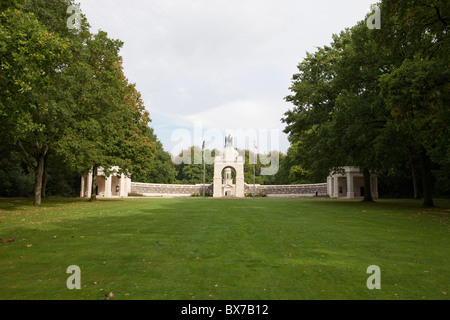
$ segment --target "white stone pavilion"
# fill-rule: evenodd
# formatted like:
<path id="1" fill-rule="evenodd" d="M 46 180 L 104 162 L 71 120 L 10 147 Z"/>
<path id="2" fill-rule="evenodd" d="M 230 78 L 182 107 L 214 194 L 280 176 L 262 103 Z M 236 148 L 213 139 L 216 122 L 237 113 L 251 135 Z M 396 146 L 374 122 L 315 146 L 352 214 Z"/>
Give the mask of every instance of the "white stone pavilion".
<path id="1" fill-rule="evenodd" d="M 128 197 L 128 194 L 131 190 L 131 179 L 123 174 L 119 175 L 118 173 L 120 169 L 119 167 L 113 167 L 108 170 L 112 173 L 107 177 L 105 174 L 104 169 L 100 167 L 97 171 L 96 184 L 96 194 L 98 197 L 109 198 L 113 198 L 117 197 L 119 198 Z M 81 177 L 81 185 L 80 198 L 90 198 L 92 193 L 92 169 L 89 173 Z"/>
<path id="2" fill-rule="evenodd" d="M 357 198 L 364 197 L 365 191 L 364 181 L 364 177 L 360 169 L 360 168 L 348 166 L 341 168 L 345 171 L 342 173 L 332 173 L 327 179 L 327 187 L 328 195 L 332 198 Z M 378 198 L 378 188 L 377 173 L 371 173 L 371 177 L 370 179 L 372 195 L 373 198 Z"/>

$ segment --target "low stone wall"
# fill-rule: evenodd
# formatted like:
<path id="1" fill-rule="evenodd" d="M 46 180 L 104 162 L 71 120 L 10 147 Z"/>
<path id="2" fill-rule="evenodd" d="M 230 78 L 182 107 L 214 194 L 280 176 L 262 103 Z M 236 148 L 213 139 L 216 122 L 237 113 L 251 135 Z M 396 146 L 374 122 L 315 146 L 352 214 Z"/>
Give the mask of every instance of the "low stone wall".
<path id="1" fill-rule="evenodd" d="M 131 193 L 147 196 L 170 197 L 188 197 L 194 194 L 203 194 L 203 184 L 191 185 L 165 184 L 155 184 L 131 182 Z M 263 194 L 271 197 L 282 196 L 315 196 L 317 191 L 319 196 L 327 195 L 327 186 L 326 182 L 321 184 L 289 185 L 255 185 L 256 194 Z M 252 184 L 244 184 L 245 194 L 254 194 L 254 189 Z M 213 194 L 213 184 L 205 184 L 205 193 L 209 194 Z"/>
<path id="2" fill-rule="evenodd" d="M 256 194 L 263 194 L 269 196 L 315 196 L 317 191 L 318 196 L 322 196 L 327 195 L 327 183 L 322 183 L 320 184 L 313 184 L 291 185 L 255 185 Z M 252 195 L 254 192 L 254 186 L 251 184 L 245 184 L 245 193 L 247 194 L 251 193 Z"/>
<path id="3" fill-rule="evenodd" d="M 190 196 L 194 194 L 203 194 L 203 184 L 191 185 L 165 184 L 157 184 L 143 183 L 131 182 L 131 194 L 138 194 L 146 196 Z M 212 184 L 205 184 L 205 193 L 209 193 L 212 194 L 213 189 Z"/>

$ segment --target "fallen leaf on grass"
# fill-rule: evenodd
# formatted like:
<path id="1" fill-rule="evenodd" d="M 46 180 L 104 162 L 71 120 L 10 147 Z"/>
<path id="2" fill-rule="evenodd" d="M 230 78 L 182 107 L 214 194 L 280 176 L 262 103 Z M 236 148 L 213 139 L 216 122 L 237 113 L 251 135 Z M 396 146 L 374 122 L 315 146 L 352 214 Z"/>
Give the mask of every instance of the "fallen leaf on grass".
<path id="1" fill-rule="evenodd" d="M 108 300 L 112 298 L 114 298 L 115 294 L 114 296 L 113 292 L 111 292 L 107 295 L 105 295 L 106 300 Z"/>

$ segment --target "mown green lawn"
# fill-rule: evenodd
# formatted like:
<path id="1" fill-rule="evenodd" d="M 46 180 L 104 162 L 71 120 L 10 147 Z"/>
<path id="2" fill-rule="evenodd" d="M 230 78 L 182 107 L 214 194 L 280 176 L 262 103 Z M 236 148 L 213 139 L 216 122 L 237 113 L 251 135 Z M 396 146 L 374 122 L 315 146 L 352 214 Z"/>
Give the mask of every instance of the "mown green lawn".
<path id="1" fill-rule="evenodd" d="M 46 199 L 41 207 L 33 207 L 29 199 L 2 199 L 0 201 L 0 237 L 4 240 L 14 238 L 13 242 L 0 242 L 0 299 L 105 299 L 105 295 L 112 299 L 193 300 L 231 299 L 235 300 L 372 299 L 449 299 L 450 289 L 450 241 L 449 224 L 450 200 L 436 200 L 437 209 L 422 209 L 420 201 L 406 200 L 382 200 L 369 204 L 356 200 L 307 199 L 151 199 L 102 200 L 92 203 L 79 199 Z M 67 267 L 77 265 L 81 270 L 81 290 L 69 290 L 66 285 Z M 369 290 L 365 284 L 368 278 L 367 267 L 377 265 L 381 270 L 381 290 Z"/>

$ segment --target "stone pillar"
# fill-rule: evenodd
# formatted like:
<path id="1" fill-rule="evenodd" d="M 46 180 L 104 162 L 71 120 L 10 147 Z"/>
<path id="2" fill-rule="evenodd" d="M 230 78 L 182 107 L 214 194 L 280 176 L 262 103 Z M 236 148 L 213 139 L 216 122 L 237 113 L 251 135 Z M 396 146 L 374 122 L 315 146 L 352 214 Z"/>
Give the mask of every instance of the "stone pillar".
<path id="1" fill-rule="evenodd" d="M 355 197 L 354 192 L 354 182 L 353 175 L 349 172 L 348 171 L 346 175 L 347 181 L 347 198 L 353 198 Z"/>
<path id="2" fill-rule="evenodd" d="M 236 171 L 236 183 L 235 196 L 238 197 L 245 197 L 244 175 L 243 172 L 243 165 L 239 164 L 240 165 L 237 165 L 235 169 Z"/>
<path id="3" fill-rule="evenodd" d="M 333 192 L 334 185 L 333 184 L 334 181 L 332 176 L 329 176 L 327 179 L 327 191 L 330 198 L 333 198 L 334 193 Z"/>
<path id="4" fill-rule="evenodd" d="M 128 192 L 129 194 L 128 189 L 129 189 L 128 187 L 129 181 L 127 177 L 125 175 L 124 177 L 124 181 L 123 179 L 124 184 L 123 187 L 124 197 L 128 197 Z"/>
<path id="5" fill-rule="evenodd" d="M 80 198 L 84 198 L 85 192 L 85 178 L 83 175 L 81 178 L 81 185 Z"/>
<path id="6" fill-rule="evenodd" d="M 334 183 L 333 190 L 334 196 L 335 198 L 339 198 L 339 191 L 338 176 L 336 173 L 334 176 Z"/>
<path id="7" fill-rule="evenodd" d="M 87 198 L 90 198 L 92 194 L 92 171 L 89 171 L 88 175 L 87 176 Z"/>
<path id="8" fill-rule="evenodd" d="M 213 193 L 213 197 L 222 197 L 222 178 L 220 177 L 215 177 L 214 180 Z"/>
<path id="9" fill-rule="evenodd" d="M 222 178 L 221 173 L 222 175 L 223 165 L 219 162 L 221 162 L 221 158 L 220 156 L 216 156 L 214 162 L 214 167 L 213 188 L 213 197 L 222 197 Z"/>
<path id="10" fill-rule="evenodd" d="M 112 175 L 111 175 L 108 177 L 107 178 L 105 174 L 105 190 L 104 197 L 107 198 L 111 198 L 112 194 L 111 187 L 112 179 Z"/>
<path id="11" fill-rule="evenodd" d="M 127 177 L 127 197 L 130 192 L 131 194 L 131 186 L 132 188 L 131 183 L 132 183 L 131 178 Z"/>
<path id="12" fill-rule="evenodd" d="M 120 178 L 120 189 L 119 196 L 121 197 L 125 197 L 126 186 L 125 185 L 125 178 L 123 173 Z"/>

